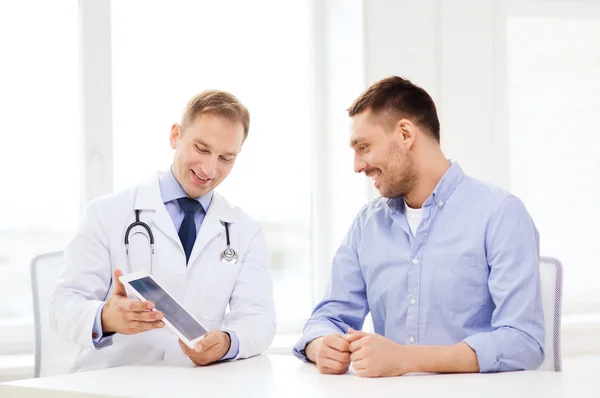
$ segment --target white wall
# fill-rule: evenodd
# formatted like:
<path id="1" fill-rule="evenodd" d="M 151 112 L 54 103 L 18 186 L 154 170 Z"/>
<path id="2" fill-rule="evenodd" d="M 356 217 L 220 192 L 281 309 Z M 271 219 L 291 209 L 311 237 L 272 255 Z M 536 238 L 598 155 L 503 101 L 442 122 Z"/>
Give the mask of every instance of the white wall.
<path id="1" fill-rule="evenodd" d="M 500 35 L 495 34 L 500 27 L 498 22 L 501 15 L 501 1 L 485 0 L 455 0 L 451 1 L 431 0 L 411 1 L 369 0 L 364 2 L 365 10 L 365 67 L 366 81 L 370 83 L 393 74 L 405 77 L 428 91 L 436 103 L 440 119 L 442 147 L 447 157 L 457 160 L 469 175 L 486 180 L 504 187 L 508 187 L 508 177 L 505 156 L 497 147 L 506 145 L 506 127 L 497 111 L 498 94 L 502 92 L 496 88 L 498 57 Z"/>

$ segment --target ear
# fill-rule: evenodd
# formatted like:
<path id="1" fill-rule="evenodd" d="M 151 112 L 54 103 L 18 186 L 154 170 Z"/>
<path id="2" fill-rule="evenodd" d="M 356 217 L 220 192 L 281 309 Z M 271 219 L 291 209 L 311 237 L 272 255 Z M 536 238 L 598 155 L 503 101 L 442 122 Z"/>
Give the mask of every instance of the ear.
<path id="1" fill-rule="evenodd" d="M 406 119 L 400 119 L 396 124 L 395 132 L 397 133 L 401 143 L 408 150 L 414 143 L 416 136 L 416 127 L 410 120 Z"/>
<path id="2" fill-rule="evenodd" d="M 175 122 L 172 126 L 170 136 L 170 146 L 174 151 L 177 147 L 177 143 L 179 139 L 181 134 L 181 130 L 180 126 L 176 123 Z"/>

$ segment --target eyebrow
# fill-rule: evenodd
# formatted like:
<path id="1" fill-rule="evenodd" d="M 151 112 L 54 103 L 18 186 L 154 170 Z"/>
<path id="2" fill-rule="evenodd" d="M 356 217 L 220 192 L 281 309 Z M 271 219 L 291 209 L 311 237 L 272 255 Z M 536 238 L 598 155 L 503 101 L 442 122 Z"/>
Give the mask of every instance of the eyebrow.
<path id="1" fill-rule="evenodd" d="M 351 149 L 352 148 L 358 144 L 359 142 L 364 141 L 364 139 L 363 137 L 360 137 L 353 139 L 350 144 Z"/>
<path id="2" fill-rule="evenodd" d="M 203 146 L 210 150 L 212 149 L 211 146 L 206 143 L 200 139 L 194 139 L 194 142 Z M 221 155 L 232 156 L 236 156 L 239 154 L 236 152 L 228 152 Z"/>

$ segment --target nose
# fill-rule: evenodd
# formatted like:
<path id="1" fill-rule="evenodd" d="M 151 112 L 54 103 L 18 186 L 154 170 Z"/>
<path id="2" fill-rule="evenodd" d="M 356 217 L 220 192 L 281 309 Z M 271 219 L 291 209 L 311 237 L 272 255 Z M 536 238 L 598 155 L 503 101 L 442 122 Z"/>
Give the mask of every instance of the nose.
<path id="1" fill-rule="evenodd" d="M 355 153 L 354 160 L 354 169 L 355 173 L 360 173 L 365 171 L 367 167 L 367 163 L 359 156 L 356 154 Z"/>
<path id="2" fill-rule="evenodd" d="M 217 156 L 211 156 L 210 158 L 205 161 L 202 165 L 202 169 L 205 174 L 208 178 L 214 178 L 216 174 L 218 158 Z"/>

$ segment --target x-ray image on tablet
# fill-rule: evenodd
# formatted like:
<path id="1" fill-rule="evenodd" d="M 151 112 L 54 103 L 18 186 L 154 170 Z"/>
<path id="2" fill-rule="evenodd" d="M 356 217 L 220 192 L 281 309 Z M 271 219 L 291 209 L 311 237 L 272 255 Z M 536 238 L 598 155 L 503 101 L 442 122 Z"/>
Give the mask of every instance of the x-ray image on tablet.
<path id="1" fill-rule="evenodd" d="M 129 285 L 139 299 L 149 301 L 153 303 L 156 310 L 161 311 L 164 315 L 164 321 L 180 338 L 187 345 L 193 349 L 197 341 L 201 339 L 208 330 L 204 327 L 192 316 L 172 297 L 147 273 L 135 273 L 123 276 L 119 279 L 128 287 Z"/>

